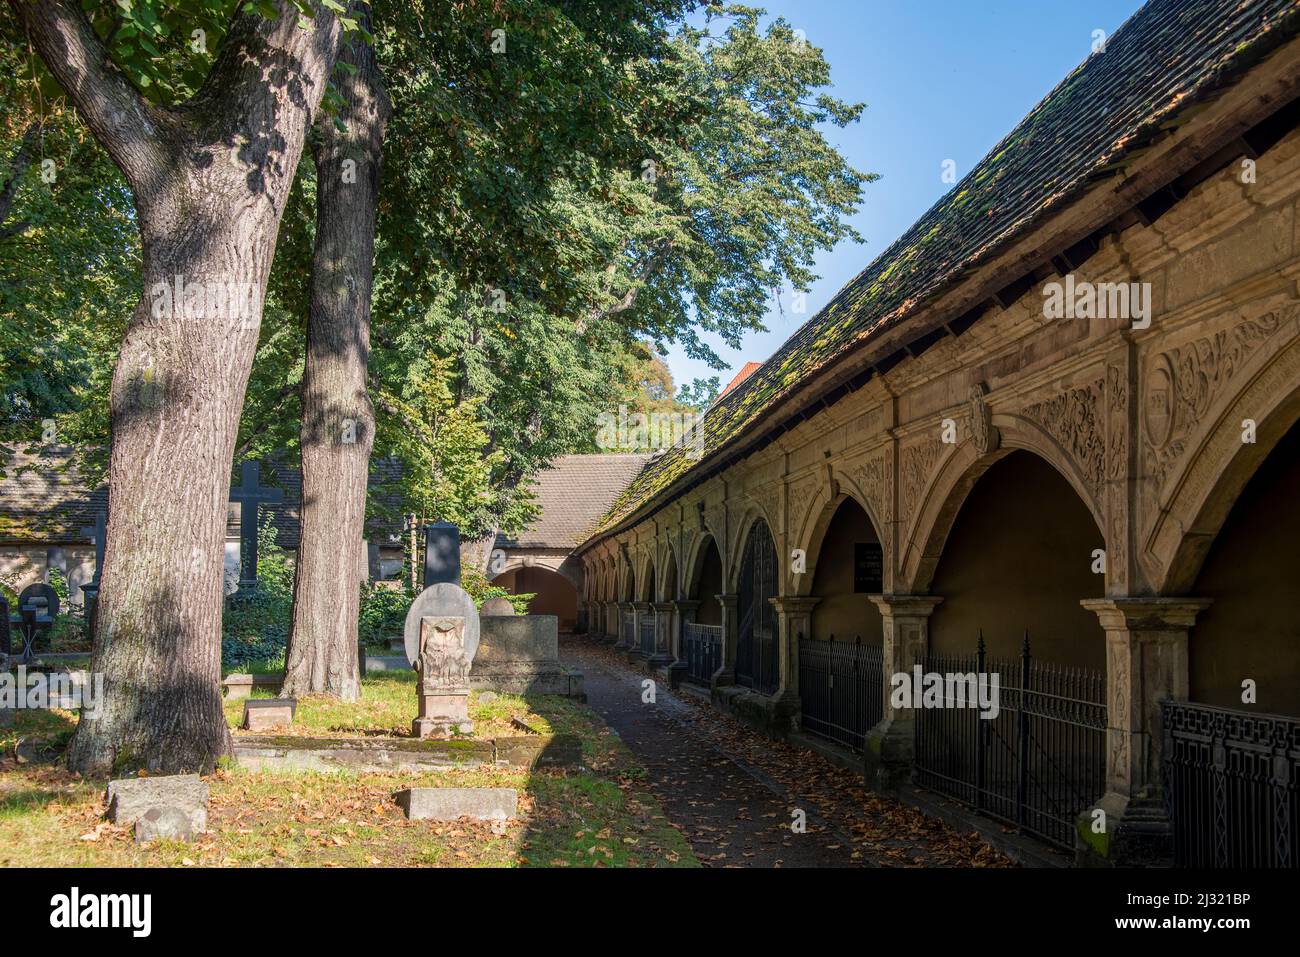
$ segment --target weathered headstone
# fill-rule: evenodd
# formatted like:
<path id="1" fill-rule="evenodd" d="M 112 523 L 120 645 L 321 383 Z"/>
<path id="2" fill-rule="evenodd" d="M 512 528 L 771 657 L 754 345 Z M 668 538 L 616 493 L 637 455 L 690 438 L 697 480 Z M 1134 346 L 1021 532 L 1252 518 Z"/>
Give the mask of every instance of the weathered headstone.
<path id="1" fill-rule="evenodd" d="M 273 503 L 283 500 L 283 490 L 260 486 L 260 464 L 256 461 L 247 461 L 242 464 L 241 484 L 230 490 L 230 501 L 240 503 L 240 576 L 237 594 L 246 597 L 255 591 L 257 583 L 257 550 L 259 505 L 264 502 Z"/>
<path id="2" fill-rule="evenodd" d="M 414 601 L 405 621 L 404 642 L 407 659 L 417 671 L 419 703 L 418 715 L 412 726 L 413 735 L 420 738 L 433 736 L 448 737 L 454 732 L 469 733 L 473 729 L 468 715 L 469 674 L 479 643 L 479 619 L 474 600 L 455 582 L 440 582 L 425 589 Z"/>
<path id="3" fill-rule="evenodd" d="M 459 529 L 454 523 L 440 522 L 425 526 L 425 552 L 424 585 L 427 588 L 439 583 L 447 583 L 460 584 L 460 542 Z"/>
<path id="4" fill-rule="evenodd" d="M 200 831 L 195 828 L 193 819 L 185 809 L 171 806 L 155 806 L 146 811 L 135 823 L 134 835 L 137 843 L 149 843 L 162 839 L 191 841 Z"/>
<path id="5" fill-rule="evenodd" d="M 366 571 L 366 576 L 369 581 L 373 582 L 382 579 L 383 575 L 379 547 L 377 543 L 365 542 L 366 562 L 367 566 Z"/>
<path id="6" fill-rule="evenodd" d="M 134 824 L 155 808 L 177 809 L 187 815 L 192 833 L 198 833 L 206 830 L 209 795 L 208 784 L 195 774 L 131 778 L 110 781 L 107 788 L 108 817 L 114 824 L 125 825 Z"/>
<path id="7" fill-rule="evenodd" d="M 515 616 L 516 612 L 513 605 L 508 598 L 499 595 L 484 602 L 480 610 L 481 617 L 506 617 Z"/>
<path id="8" fill-rule="evenodd" d="M 518 793 L 513 788 L 457 788 L 415 787 L 396 792 L 394 798 L 410 820 L 429 819 L 443 821 L 452 821 L 465 817 L 482 820 L 504 821 L 517 817 Z"/>
<path id="9" fill-rule="evenodd" d="M 95 525 L 81 528 L 81 533 L 87 535 L 95 547 L 95 566 L 91 581 L 82 586 L 84 615 L 89 631 L 93 634 L 95 623 L 95 616 L 105 552 L 106 532 L 106 513 L 102 509 L 97 511 Z"/>
<path id="10" fill-rule="evenodd" d="M 244 704 L 243 729 L 251 731 L 262 731 L 291 726 L 296 712 L 296 699 L 289 698 L 255 699 L 247 698 Z"/>
<path id="11" fill-rule="evenodd" d="M 19 625 L 23 646 L 21 661 L 25 664 L 32 660 L 34 644 L 41 637 L 50 631 L 59 612 L 60 603 L 58 595 L 52 586 L 45 583 L 35 583 L 26 587 L 19 595 Z"/>

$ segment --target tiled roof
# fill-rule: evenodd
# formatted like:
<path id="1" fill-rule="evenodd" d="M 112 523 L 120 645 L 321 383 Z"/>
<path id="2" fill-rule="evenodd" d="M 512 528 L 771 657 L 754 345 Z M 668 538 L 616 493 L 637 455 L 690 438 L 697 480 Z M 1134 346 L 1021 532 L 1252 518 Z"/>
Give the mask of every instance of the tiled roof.
<path id="1" fill-rule="evenodd" d="M 755 361 L 750 361 L 745 363 L 739 371 L 721 392 L 719 397 L 724 396 L 730 392 L 744 381 L 761 367 L 763 364 Z"/>
<path id="2" fill-rule="evenodd" d="M 915 314 L 933 297 L 1027 231 L 1030 226 L 1077 199 L 1124 156 L 1149 143 L 1172 117 L 1230 82 L 1239 70 L 1296 33 L 1300 20 L 1294 0 L 1151 0 L 1066 78 L 964 178 L 789 339 L 760 369 L 718 400 L 704 416 L 693 445 L 674 448 L 648 464 L 602 520 L 592 537 L 609 533 L 677 487 L 739 437 L 761 415 L 798 390 L 803 379 Z"/>
<path id="3" fill-rule="evenodd" d="M 88 542 L 91 538 L 80 530 L 94 525 L 97 512 L 107 509 L 107 488 L 89 490 L 71 465 L 71 450 L 60 447 L 49 449 L 50 454 L 42 456 L 20 452 L 6 458 L 3 464 L 5 476 L 0 482 L 0 541 L 11 541 L 72 544 Z"/>
<path id="4" fill-rule="evenodd" d="M 496 547 L 538 547 L 571 548 L 583 541 L 586 535 L 651 456 L 644 454 L 578 454 L 557 458 L 550 468 L 539 473 L 532 488 L 541 512 L 534 524 L 514 538 L 502 534 L 497 537 Z"/>

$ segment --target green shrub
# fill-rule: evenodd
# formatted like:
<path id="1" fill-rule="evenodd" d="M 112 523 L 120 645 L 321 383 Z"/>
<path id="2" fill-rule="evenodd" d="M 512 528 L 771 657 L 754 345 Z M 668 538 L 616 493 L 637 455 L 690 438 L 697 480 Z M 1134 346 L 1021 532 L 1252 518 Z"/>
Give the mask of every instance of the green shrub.
<path id="1" fill-rule="evenodd" d="M 222 623 L 222 666 L 227 669 L 241 667 L 253 662 L 283 663 L 291 621 L 293 577 L 292 563 L 287 552 L 276 544 L 276 530 L 269 515 L 258 530 L 258 585 L 254 594 L 247 596 L 227 595 L 225 601 Z"/>

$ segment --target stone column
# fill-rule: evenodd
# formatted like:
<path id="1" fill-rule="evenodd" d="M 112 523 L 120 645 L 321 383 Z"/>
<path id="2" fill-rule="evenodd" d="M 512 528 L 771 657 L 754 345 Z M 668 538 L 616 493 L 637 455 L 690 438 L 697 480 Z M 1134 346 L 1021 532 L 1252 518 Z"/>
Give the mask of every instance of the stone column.
<path id="1" fill-rule="evenodd" d="M 1212 603 L 1209 599 L 1171 597 L 1091 599 L 1080 604 L 1097 614 L 1106 636 L 1107 688 L 1106 792 L 1095 806 L 1105 812 L 1104 830 L 1094 830 L 1094 808 L 1085 809 L 1078 826 L 1077 859 L 1080 864 L 1117 864 L 1170 863 L 1173 857 L 1172 832 L 1164 807 L 1162 774 L 1163 742 L 1160 702 L 1164 700 L 1187 701 L 1189 686 L 1188 635 L 1197 615 Z"/>
<path id="2" fill-rule="evenodd" d="M 654 615 L 652 603 L 646 602 L 633 602 L 632 606 L 633 610 L 633 624 L 631 644 L 627 650 L 630 656 L 646 657 L 641 654 L 641 632 L 642 622 L 647 615 Z"/>
<path id="3" fill-rule="evenodd" d="M 656 618 L 655 647 L 654 653 L 649 660 L 651 664 L 657 666 L 671 665 L 675 659 L 671 649 L 673 642 L 672 632 L 674 628 L 675 604 L 671 601 L 655 602 L 652 606 Z"/>
<path id="4" fill-rule="evenodd" d="M 911 674 L 912 668 L 928 648 L 929 619 L 935 607 L 943 601 L 941 597 L 914 595 L 867 595 L 882 615 L 883 649 L 882 657 L 883 699 L 883 719 L 867 733 L 864 750 L 864 768 L 867 779 L 884 789 L 905 781 L 910 776 L 914 747 L 914 717 L 910 709 L 895 709 L 891 703 L 891 680 L 894 674 Z"/>
<path id="5" fill-rule="evenodd" d="M 626 650 L 628 647 L 628 637 L 625 635 L 623 623 L 625 615 L 629 612 L 633 611 L 633 604 L 629 602 L 619 602 L 615 603 L 616 621 L 616 642 L 614 646 L 616 650 Z"/>
<path id="6" fill-rule="evenodd" d="M 604 636 L 606 640 L 616 642 L 618 639 L 619 606 L 617 602 L 612 600 L 604 602 Z"/>
<path id="7" fill-rule="evenodd" d="M 739 622 L 738 601 L 740 597 L 736 594 L 720 594 L 715 596 L 721 607 L 722 631 L 722 664 L 719 670 L 711 680 L 711 686 L 717 687 L 734 685 Z"/>
<path id="8" fill-rule="evenodd" d="M 786 725 L 797 730 L 801 707 L 799 695 L 798 656 L 798 640 L 801 635 L 807 637 L 811 636 L 811 614 L 816 605 L 822 600 L 818 597 L 777 597 L 770 600 L 777 613 L 778 630 L 779 682 L 778 691 L 774 697 L 780 725 Z"/>
<path id="9" fill-rule="evenodd" d="M 678 600 L 673 603 L 675 608 L 672 631 L 670 650 L 677 665 L 685 669 L 684 625 L 695 621 L 698 609 L 702 603 L 700 600 Z"/>

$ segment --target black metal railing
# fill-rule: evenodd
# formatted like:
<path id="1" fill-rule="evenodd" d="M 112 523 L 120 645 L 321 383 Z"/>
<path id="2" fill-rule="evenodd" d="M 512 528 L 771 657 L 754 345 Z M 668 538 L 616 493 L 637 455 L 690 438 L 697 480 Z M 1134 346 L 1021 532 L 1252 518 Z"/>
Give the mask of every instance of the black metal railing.
<path id="1" fill-rule="evenodd" d="M 686 621 L 683 625 L 683 642 L 688 678 L 698 683 L 709 684 L 713 676 L 722 665 L 722 625 L 709 625 Z"/>
<path id="2" fill-rule="evenodd" d="M 1164 794 L 1174 833 L 1175 862 L 1178 866 L 1254 868 L 1300 867 L 1300 718 L 1249 713 L 1191 702 L 1162 702 Z"/>
<path id="3" fill-rule="evenodd" d="M 1072 850 L 1076 817 L 1104 793 L 1106 729 L 1105 678 L 1104 672 L 1031 661 L 1027 635 L 1018 661 L 987 658 L 981 634 L 975 655 L 957 656 L 926 655 L 920 663 L 924 674 L 956 675 L 959 680 L 945 681 L 939 696 L 943 707 L 915 707 L 915 758 L 913 779 L 918 785 L 940 791 L 1056 845 Z M 983 719 L 979 707 L 963 707 L 980 676 L 998 677 L 997 716 Z"/>
<path id="4" fill-rule="evenodd" d="M 622 620 L 622 628 L 620 645 L 630 648 L 635 646 L 636 637 L 634 633 L 635 621 L 633 612 L 628 611 L 623 613 Z"/>
<path id="5" fill-rule="evenodd" d="M 640 652 L 648 657 L 655 653 L 657 612 L 645 612 L 641 614 L 640 625 Z"/>
<path id="6" fill-rule="evenodd" d="M 863 749 L 866 732 L 883 718 L 883 648 L 879 645 L 867 645 L 859 642 L 836 641 L 833 634 L 828 640 L 807 639 L 801 634 L 798 639 L 799 683 L 803 730 L 858 751 Z"/>

